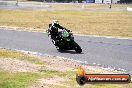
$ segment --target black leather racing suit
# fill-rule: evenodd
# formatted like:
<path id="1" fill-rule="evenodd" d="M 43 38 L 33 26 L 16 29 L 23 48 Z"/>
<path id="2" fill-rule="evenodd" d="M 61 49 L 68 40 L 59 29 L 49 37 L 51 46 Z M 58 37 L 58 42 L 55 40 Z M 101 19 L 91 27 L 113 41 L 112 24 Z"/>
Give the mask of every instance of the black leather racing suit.
<path id="1" fill-rule="evenodd" d="M 59 25 L 58 24 L 56 29 L 53 25 L 52 27 L 52 24 L 49 24 L 49 28 L 51 37 L 55 42 L 55 45 L 57 45 L 59 38 L 58 29 L 62 29 L 63 30 L 64 29 L 68 31 L 68 32 L 71 31 Z"/>
<path id="2" fill-rule="evenodd" d="M 56 37 L 58 36 L 58 29 L 65 29 L 61 26 L 59 25 L 58 24 L 56 29 L 54 26 L 53 26 L 49 24 L 50 34 L 51 34 L 51 38 L 56 41 Z"/>

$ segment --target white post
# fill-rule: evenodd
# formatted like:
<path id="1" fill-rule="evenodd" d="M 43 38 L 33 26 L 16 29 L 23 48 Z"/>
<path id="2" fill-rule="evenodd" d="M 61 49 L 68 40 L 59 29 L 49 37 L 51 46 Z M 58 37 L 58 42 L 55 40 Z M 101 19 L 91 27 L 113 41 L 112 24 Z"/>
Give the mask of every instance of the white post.
<path id="1" fill-rule="evenodd" d="M 132 8 L 128 7 L 127 6 L 127 11 L 132 11 Z"/>
<path id="2" fill-rule="evenodd" d="M 84 9 L 84 5 L 82 5 L 82 9 Z"/>

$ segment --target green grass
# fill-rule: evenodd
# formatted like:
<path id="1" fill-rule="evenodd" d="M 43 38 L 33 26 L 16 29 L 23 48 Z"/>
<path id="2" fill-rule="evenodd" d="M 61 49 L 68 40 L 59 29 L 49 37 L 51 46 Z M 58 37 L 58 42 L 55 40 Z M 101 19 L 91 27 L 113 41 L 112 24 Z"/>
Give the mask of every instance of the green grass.
<path id="1" fill-rule="evenodd" d="M 29 85 L 31 85 L 34 81 L 35 83 L 35 80 L 39 77 L 41 77 L 36 73 L 11 73 L 4 71 L 0 70 L 0 88 L 24 88 Z"/>
<path id="2" fill-rule="evenodd" d="M 60 73 L 61 75 L 65 73 L 53 70 L 45 70 L 35 73 L 27 72 L 23 72 L 11 73 L 6 71 L 0 70 L 0 88 L 28 88 L 26 87 L 32 85 L 37 82 L 37 79 L 46 78 L 50 78 L 56 76 L 60 76 Z M 51 86 L 50 84 L 49 87 Z M 55 88 L 55 86 L 53 87 Z"/>
<path id="3" fill-rule="evenodd" d="M 40 70 L 40 74 L 44 76 L 42 77 L 47 77 L 45 78 L 49 77 L 50 78 L 51 77 L 58 76 L 62 77 L 66 75 L 64 74 L 66 73 L 54 70 Z"/>
<path id="4" fill-rule="evenodd" d="M 38 64 L 44 64 L 44 62 L 39 60 L 37 57 L 26 54 L 24 54 L 24 53 L 13 50 L 1 49 L 0 50 L 0 57 L 3 58 L 15 58 L 23 60 L 27 60 L 31 62 L 31 63 Z"/>

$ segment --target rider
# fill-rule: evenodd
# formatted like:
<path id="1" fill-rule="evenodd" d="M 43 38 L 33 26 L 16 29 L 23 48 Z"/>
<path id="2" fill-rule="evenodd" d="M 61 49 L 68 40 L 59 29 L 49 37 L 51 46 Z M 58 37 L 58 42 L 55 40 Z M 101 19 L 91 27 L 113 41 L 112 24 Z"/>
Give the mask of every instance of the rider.
<path id="1" fill-rule="evenodd" d="M 55 45 L 57 45 L 57 38 L 56 38 L 58 35 L 58 29 L 62 29 L 63 30 L 64 29 L 69 32 L 71 31 L 69 30 L 68 30 L 65 28 L 59 25 L 59 21 L 57 20 L 53 20 L 53 21 L 50 25 L 49 23 L 49 28 L 51 36 L 51 38 L 55 41 Z"/>
<path id="2" fill-rule="evenodd" d="M 58 29 L 65 29 L 63 27 L 59 25 L 59 21 L 57 20 L 52 20 L 54 21 L 50 24 L 49 25 L 50 32 L 54 35 L 52 36 L 57 36 L 58 32 Z"/>

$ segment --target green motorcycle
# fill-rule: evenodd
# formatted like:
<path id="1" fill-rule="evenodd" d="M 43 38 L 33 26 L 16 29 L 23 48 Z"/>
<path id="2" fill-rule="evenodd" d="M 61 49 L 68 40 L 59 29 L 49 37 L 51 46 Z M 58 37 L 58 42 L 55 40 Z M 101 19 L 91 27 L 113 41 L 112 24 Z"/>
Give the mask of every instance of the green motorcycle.
<path id="1" fill-rule="evenodd" d="M 56 38 L 57 40 L 55 41 L 54 39 L 52 39 L 52 37 L 53 35 L 51 35 L 51 38 L 54 45 L 56 46 L 56 48 L 59 48 L 59 50 L 75 50 L 77 53 L 81 53 L 82 51 L 81 47 L 74 41 L 74 37 L 72 33 L 64 29 L 63 30 L 58 32 L 58 36 L 56 36 Z M 57 41 L 57 44 L 54 43 Z M 49 32 L 51 32 L 49 31 Z M 51 33 L 50 33 L 51 34 Z"/>

